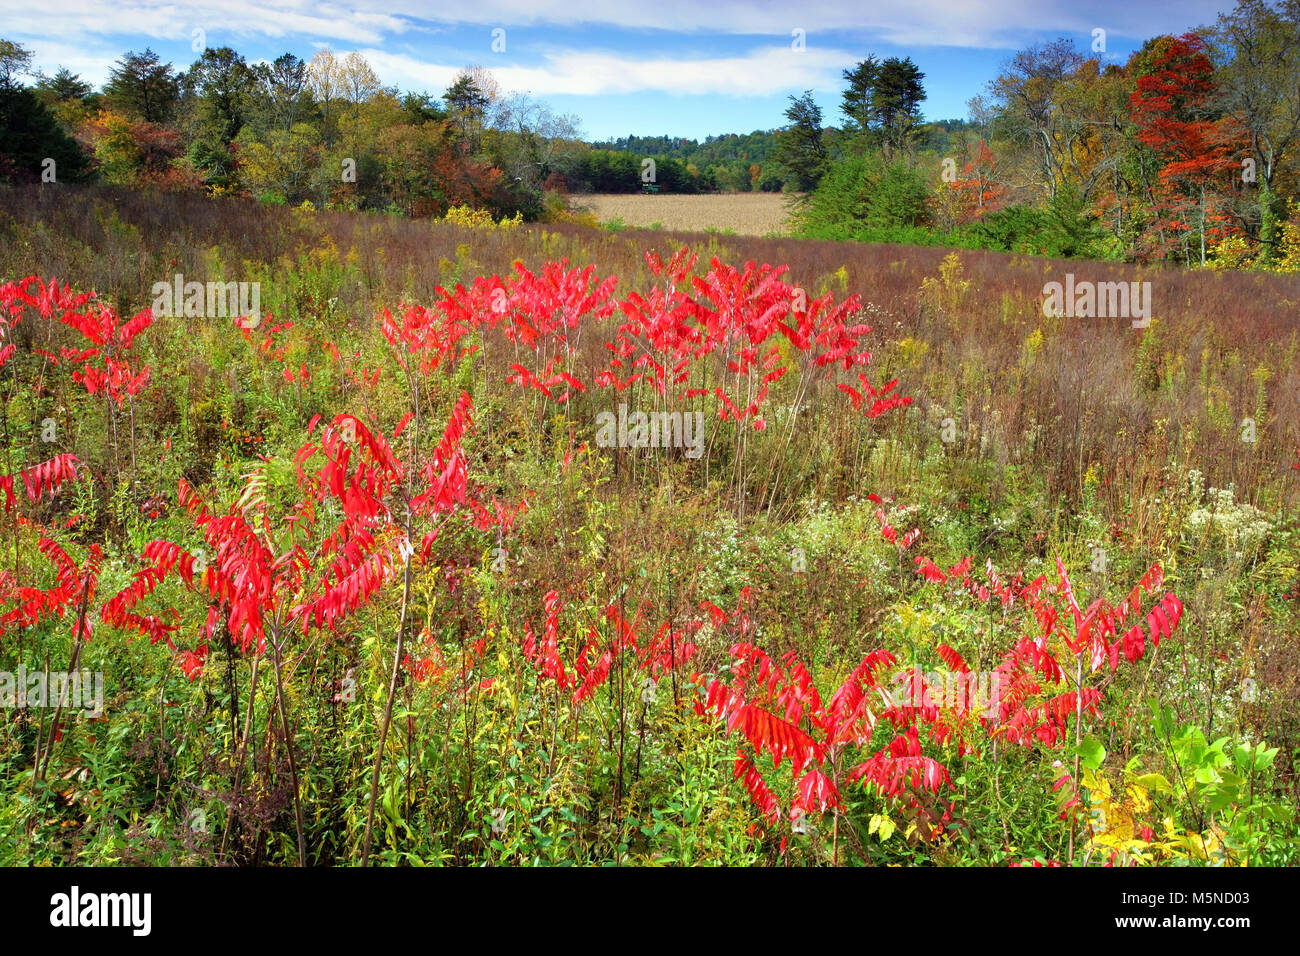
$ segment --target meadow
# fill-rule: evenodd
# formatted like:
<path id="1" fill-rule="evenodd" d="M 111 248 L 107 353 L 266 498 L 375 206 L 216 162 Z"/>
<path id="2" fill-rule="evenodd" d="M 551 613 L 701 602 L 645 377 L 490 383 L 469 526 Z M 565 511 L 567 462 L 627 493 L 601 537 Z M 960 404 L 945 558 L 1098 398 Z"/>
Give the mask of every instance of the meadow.
<path id="1" fill-rule="evenodd" d="M 619 223 L 628 228 L 649 228 L 701 233 L 711 231 L 758 237 L 788 232 L 788 209 L 791 199 L 778 191 L 710 194 L 635 193 L 631 194 L 589 194 L 573 196 L 572 205 L 579 212 L 588 211 L 604 224 Z"/>
<path id="2" fill-rule="evenodd" d="M 0 190 L 0 428 L 4 429 L 0 671 L 102 674 L 103 707 L 6 706 L 0 720 L 0 861 L 7 863 L 294 865 L 719 864 L 742 865 L 1294 865 L 1298 859 L 1296 743 L 1300 735 L 1300 276 L 1168 269 L 944 249 L 702 234 L 692 217 L 653 231 L 423 220 L 65 185 Z M 1151 323 L 1044 315 L 1044 284 L 1075 280 L 1151 282 Z M 260 282 L 260 316 L 153 316 L 154 285 L 178 274 L 200 282 Z M 702 452 L 621 433 L 613 448 L 598 440 L 599 417 L 620 408 L 703 420 Z M 669 200 L 726 201 L 737 233 L 734 197 L 612 196 L 658 210 Z M 776 207 L 753 208 L 754 233 L 764 234 Z"/>

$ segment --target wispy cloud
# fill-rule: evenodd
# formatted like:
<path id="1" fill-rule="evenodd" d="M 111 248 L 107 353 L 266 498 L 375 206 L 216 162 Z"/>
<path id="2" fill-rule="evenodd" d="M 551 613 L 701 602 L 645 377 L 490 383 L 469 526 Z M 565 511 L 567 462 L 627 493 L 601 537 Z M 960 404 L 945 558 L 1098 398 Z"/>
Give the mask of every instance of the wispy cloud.
<path id="1" fill-rule="evenodd" d="M 740 56 L 708 58 L 679 58 L 657 57 L 636 59 L 622 53 L 574 50 L 545 54 L 543 63 L 529 67 L 498 66 L 492 61 L 485 62 L 503 89 L 529 92 L 538 95 L 605 95 L 645 92 L 739 96 L 768 95 L 795 88 L 833 89 L 839 81 L 839 71 L 854 60 L 852 53 L 827 49 L 796 52 L 787 45 L 759 48 Z M 361 49 L 361 53 L 385 80 L 406 88 L 439 89 L 447 87 L 461 64 L 439 64 L 377 49 Z"/>
<path id="2" fill-rule="evenodd" d="M 73 73 L 98 83 L 107 79 L 113 66 L 120 58 L 123 51 L 115 48 L 90 48 L 85 45 L 40 38 L 24 44 L 33 51 L 37 68 L 51 74 L 55 71 L 56 66 L 69 68 Z"/>
<path id="3" fill-rule="evenodd" d="M 200 0 L 182 3 L 160 3 L 153 0 L 51 0 L 34 16 L 31 4 L 16 0 L 0 0 L 0 17 L 10 24 L 5 34 L 20 37 L 89 37 L 126 34 L 158 40 L 190 40 L 195 29 L 224 36 L 282 38 L 293 36 L 312 37 L 356 43 L 379 43 L 413 28 L 409 17 L 393 16 L 388 3 L 362 2 L 344 5 L 316 0 L 272 0 L 263 3 L 246 0 Z"/>
<path id="4" fill-rule="evenodd" d="M 1141 38 L 1167 30 L 1172 15 L 1193 25 L 1212 21 L 1225 4 L 1220 0 L 1181 0 L 1176 8 L 1127 0 L 1096 0 L 1085 5 L 1073 0 L 910 0 L 897 4 L 847 3 L 842 0 L 806 0 L 798 6 L 785 0 L 655 0 L 651 2 L 620 3 L 603 0 L 443 0 L 434 6 L 425 0 L 356 0 L 350 4 L 323 0 L 197 0 L 178 4 L 151 0 L 51 0 L 36 18 L 24 0 L 0 0 L 0 11 L 24 36 L 111 33 L 174 39 L 188 38 L 195 27 L 242 36 L 259 35 L 274 38 L 297 35 L 375 45 L 429 23 L 512 27 L 593 25 L 638 30 L 787 37 L 794 28 L 806 31 L 811 47 L 826 39 L 815 35 L 844 31 L 864 32 L 890 44 L 987 48 L 1014 48 L 1025 35 L 1035 33 L 1088 33 L 1099 26 L 1118 36 Z"/>
<path id="5" fill-rule="evenodd" d="M 1128 0 L 1095 0 L 1086 4 L 1073 0 L 908 0 L 902 3 L 854 3 L 843 0 L 805 0 L 797 5 L 786 0 L 655 0 L 651 2 L 616 3 L 605 0 L 443 0 L 434 10 L 422 0 L 386 0 L 373 6 L 406 18 L 488 26 L 571 25 L 591 24 L 634 29 L 700 33 L 787 36 L 796 27 L 810 34 L 844 31 L 864 31 L 892 44 L 994 48 L 1014 47 L 1026 33 L 1080 33 L 1086 36 L 1098 26 L 1119 37 L 1142 38 L 1168 30 L 1171 16 L 1186 20 L 1189 25 L 1212 22 L 1225 4 L 1220 0 L 1180 0 L 1177 8 Z"/>

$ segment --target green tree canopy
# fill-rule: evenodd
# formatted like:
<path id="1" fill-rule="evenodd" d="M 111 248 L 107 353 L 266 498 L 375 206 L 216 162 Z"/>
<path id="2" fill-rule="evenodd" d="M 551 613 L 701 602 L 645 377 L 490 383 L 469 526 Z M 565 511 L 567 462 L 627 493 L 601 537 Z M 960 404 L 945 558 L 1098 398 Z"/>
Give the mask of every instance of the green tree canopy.
<path id="1" fill-rule="evenodd" d="M 170 64 L 162 63 L 156 53 L 147 48 L 141 53 L 127 52 L 110 73 L 110 78 L 104 87 L 105 98 L 110 108 L 131 118 L 164 124 L 172 118 L 178 101 L 180 88 L 179 79 Z"/>
<path id="2" fill-rule="evenodd" d="M 824 139 L 821 108 L 813 101 L 811 89 L 799 97 L 790 96 L 790 105 L 784 113 L 790 125 L 780 132 L 777 159 L 791 174 L 788 181 L 795 190 L 805 192 L 813 190 L 827 170 L 828 160 Z"/>

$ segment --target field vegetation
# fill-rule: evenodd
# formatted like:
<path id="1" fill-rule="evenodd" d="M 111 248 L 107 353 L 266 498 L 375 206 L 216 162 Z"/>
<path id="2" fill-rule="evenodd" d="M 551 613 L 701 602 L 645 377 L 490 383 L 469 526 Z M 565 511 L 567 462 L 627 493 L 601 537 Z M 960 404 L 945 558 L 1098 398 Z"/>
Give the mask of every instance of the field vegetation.
<path id="1" fill-rule="evenodd" d="M 1 483 L 0 672 L 83 670 L 103 674 L 103 708 L 6 707 L 0 718 L 0 858 L 9 863 L 412 864 L 554 863 L 1248 865 L 1296 864 L 1300 561 L 1300 276 L 1259 272 L 1195 271 L 904 246 L 529 224 L 461 211 L 435 221 L 62 183 L 0 191 L 0 425 L 6 437 Z M 1149 281 L 1157 292 L 1151 323 L 1044 315 L 1043 286 L 1069 271 L 1080 281 Z M 597 418 L 620 408 L 703 416 L 704 451 L 599 442 Z M 155 286 L 176 276 L 260 283 L 259 315 L 161 315 Z"/>

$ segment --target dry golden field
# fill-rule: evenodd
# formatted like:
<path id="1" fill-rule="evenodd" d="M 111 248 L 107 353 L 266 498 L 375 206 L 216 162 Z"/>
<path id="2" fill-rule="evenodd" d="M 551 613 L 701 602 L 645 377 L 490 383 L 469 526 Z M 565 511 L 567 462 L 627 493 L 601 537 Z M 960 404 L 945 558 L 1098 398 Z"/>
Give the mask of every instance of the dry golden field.
<path id="1" fill-rule="evenodd" d="M 645 227 L 654 224 L 668 230 L 697 231 L 730 229 L 739 235 L 761 236 L 776 232 L 786 232 L 787 197 L 779 193 L 730 193 L 693 195 L 653 194 L 606 194 L 574 195 L 571 201 L 574 208 L 584 208 L 595 214 L 603 224 L 619 216 L 628 227 Z"/>

